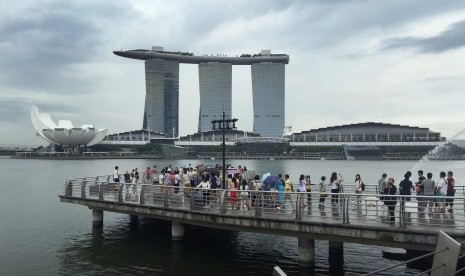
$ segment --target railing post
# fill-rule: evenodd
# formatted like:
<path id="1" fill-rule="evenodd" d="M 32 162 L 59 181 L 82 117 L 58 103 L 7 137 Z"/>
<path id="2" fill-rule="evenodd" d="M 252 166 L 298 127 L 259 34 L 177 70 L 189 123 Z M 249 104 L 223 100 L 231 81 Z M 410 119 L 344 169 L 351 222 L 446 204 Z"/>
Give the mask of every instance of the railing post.
<path id="1" fill-rule="evenodd" d="M 347 223 L 346 220 L 346 215 L 347 209 L 346 211 L 345 196 L 343 195 L 337 195 L 339 196 L 340 204 L 342 208 L 342 212 L 343 222 L 341 223 L 345 224 Z"/>
<path id="2" fill-rule="evenodd" d="M 168 195 L 169 197 L 168 193 L 169 195 L 170 186 L 166 185 L 164 187 L 164 208 L 168 208 L 169 206 L 169 202 L 168 202 L 169 200 Z"/>
<path id="3" fill-rule="evenodd" d="M 140 202 L 139 200 L 140 205 L 145 205 L 145 195 L 146 185 L 142 185 L 140 196 Z"/>
<path id="4" fill-rule="evenodd" d="M 72 191 L 73 189 L 72 184 L 72 180 L 70 180 L 68 179 L 65 185 L 65 196 L 67 196 L 71 197 L 72 195 Z"/>
<path id="5" fill-rule="evenodd" d="M 262 209 L 261 205 L 262 201 L 262 193 L 259 191 L 255 191 L 256 195 L 255 206 L 255 215 L 256 217 L 260 217 L 262 213 Z"/>
<path id="6" fill-rule="evenodd" d="M 297 193 L 297 199 L 295 203 L 296 204 L 295 208 L 296 212 L 295 219 L 297 220 L 301 220 L 302 215 L 301 214 L 301 209 L 302 211 L 301 207 L 302 195 L 303 194 Z"/>
<path id="7" fill-rule="evenodd" d="M 402 205 L 403 204 L 402 200 L 404 199 L 400 196 L 399 197 L 399 225 L 400 227 L 404 226 L 404 216 L 403 209 L 404 209 Z"/>
<path id="8" fill-rule="evenodd" d="M 87 181 L 83 180 L 85 181 L 82 181 L 81 186 L 81 198 L 86 198 L 86 189 Z"/>
<path id="9" fill-rule="evenodd" d="M 99 200 L 102 201 L 104 200 L 103 191 L 102 186 L 105 184 L 99 183 L 101 184 L 97 184 L 99 188 Z"/>
<path id="10" fill-rule="evenodd" d="M 223 214 L 226 212 L 225 199 L 224 201 L 227 192 L 228 191 L 224 189 L 221 191 L 220 206 L 220 213 Z"/>

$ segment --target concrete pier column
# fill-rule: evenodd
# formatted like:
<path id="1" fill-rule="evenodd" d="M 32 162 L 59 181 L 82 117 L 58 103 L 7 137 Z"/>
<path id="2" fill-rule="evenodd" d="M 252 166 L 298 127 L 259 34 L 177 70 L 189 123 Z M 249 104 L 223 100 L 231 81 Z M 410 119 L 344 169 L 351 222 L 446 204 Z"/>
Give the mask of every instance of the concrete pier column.
<path id="1" fill-rule="evenodd" d="M 184 238 L 185 231 L 185 227 L 183 223 L 179 223 L 179 222 L 172 221 L 172 240 L 183 240 Z"/>
<path id="2" fill-rule="evenodd" d="M 313 239 L 306 238 L 302 237 L 298 237 L 298 257 L 299 265 L 303 267 L 312 267 L 314 266 L 315 256 L 315 240 Z"/>
<path id="3" fill-rule="evenodd" d="M 92 210 L 92 225 L 95 226 L 103 226 L 103 210 L 93 209 Z"/>
<path id="4" fill-rule="evenodd" d="M 130 215 L 130 222 L 133 223 L 137 223 L 139 218 L 138 216 L 134 215 Z"/>
<path id="5" fill-rule="evenodd" d="M 343 242 L 333 241 L 329 241 L 329 249 L 332 250 L 343 250 Z"/>

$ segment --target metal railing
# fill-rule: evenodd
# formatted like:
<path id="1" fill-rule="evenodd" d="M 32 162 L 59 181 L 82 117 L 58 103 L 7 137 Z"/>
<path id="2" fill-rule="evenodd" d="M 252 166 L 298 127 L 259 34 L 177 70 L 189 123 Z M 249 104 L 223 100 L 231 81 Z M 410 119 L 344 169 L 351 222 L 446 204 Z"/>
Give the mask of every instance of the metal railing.
<path id="1" fill-rule="evenodd" d="M 85 177 L 66 180 L 64 197 L 89 199 L 110 202 L 114 202 L 175 209 L 190 210 L 198 212 L 203 212 L 225 214 L 248 217 L 270 217 L 283 220 L 318 221 L 334 223 L 369 225 L 384 225 L 388 227 L 419 227 L 444 229 L 448 228 L 452 229 L 465 228 L 465 197 L 410 196 L 390 195 L 390 200 L 396 199 L 389 213 L 386 197 L 372 192 L 354 193 L 321 194 L 317 191 L 308 193 L 300 192 L 254 191 L 211 189 L 133 183 L 117 183 L 110 181 L 112 176 L 103 176 Z M 441 206 L 436 206 L 439 200 L 454 200 L 443 205 L 453 203 L 453 211 L 446 209 L 441 213 Z M 366 191 L 373 190 L 375 185 L 367 186 Z M 431 206 L 423 206 L 425 202 L 432 204 Z"/>
<path id="2" fill-rule="evenodd" d="M 364 276 L 378 275 L 382 272 L 390 270 L 397 267 L 428 258 L 434 256 L 432 267 L 429 269 L 421 272 L 415 275 L 447 276 L 460 275 L 465 268 L 457 269 L 457 263 L 459 259 L 465 257 L 465 255 L 459 256 L 461 248 L 465 243 L 465 242 L 459 243 L 442 231 L 439 232 L 438 240 L 435 251 L 431 252 L 415 258 L 373 271 Z"/>

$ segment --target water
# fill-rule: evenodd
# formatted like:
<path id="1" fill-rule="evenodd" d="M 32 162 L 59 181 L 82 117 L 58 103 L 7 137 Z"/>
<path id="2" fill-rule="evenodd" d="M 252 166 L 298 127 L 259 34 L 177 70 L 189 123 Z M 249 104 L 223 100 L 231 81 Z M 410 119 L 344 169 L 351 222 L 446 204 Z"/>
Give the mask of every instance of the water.
<path id="1" fill-rule="evenodd" d="M 270 275 L 273 266 L 278 265 L 289 275 L 357 275 L 396 263 L 382 258 L 381 247 L 344 244 L 344 255 L 328 251 L 327 241 L 316 241 L 316 267 L 312 269 L 300 269 L 297 264 L 297 238 L 252 233 L 223 231 L 194 227 L 186 228 L 186 240 L 179 242 L 171 241 L 169 224 L 151 220 L 143 220 L 138 223 L 131 223 L 127 215 L 105 213 L 103 229 L 92 229 L 90 209 L 79 205 L 60 203 L 58 195 L 63 193 L 63 186 L 65 178 L 96 175 L 111 174 L 114 166 L 119 164 L 121 171 L 168 163 L 177 166 L 202 163 L 211 163 L 215 161 L 183 160 L 179 161 L 139 160 L 32 160 L 0 159 L 1 180 L 0 185 L 0 275 L 88 275 L 105 274 L 120 275 L 137 274 L 160 275 Z M 234 165 L 244 165 L 261 173 L 271 172 L 289 173 L 295 184 L 300 174 L 311 174 L 314 183 L 323 175 L 329 177 L 333 171 L 343 174 L 347 185 L 352 185 L 355 174 L 360 173 L 365 183 L 375 183 L 384 171 L 390 176 L 398 176 L 415 166 L 418 162 L 392 161 L 343 161 L 255 160 L 227 161 Z M 465 161 L 425 161 L 421 165 L 425 173 L 431 171 L 436 176 L 442 171 L 452 170 L 459 186 L 465 178 Z M 419 271 L 401 266 L 389 274 L 415 274 Z"/>

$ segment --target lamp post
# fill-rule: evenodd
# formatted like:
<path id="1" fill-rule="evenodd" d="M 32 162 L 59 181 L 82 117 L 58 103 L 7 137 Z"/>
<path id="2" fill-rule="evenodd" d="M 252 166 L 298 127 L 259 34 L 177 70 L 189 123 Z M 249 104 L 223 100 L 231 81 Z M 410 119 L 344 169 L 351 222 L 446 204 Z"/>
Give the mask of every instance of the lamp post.
<path id="1" fill-rule="evenodd" d="M 223 161 L 222 168 L 222 172 L 223 176 L 222 183 L 222 189 L 226 189 L 226 163 L 225 159 L 226 157 L 225 148 L 226 150 L 225 141 L 225 130 L 228 129 L 235 129 L 236 127 L 235 123 L 239 120 L 235 118 L 233 119 L 225 119 L 225 113 L 223 110 L 222 116 L 222 120 L 214 120 L 210 122 L 213 124 L 213 129 L 216 129 L 216 123 L 218 123 L 219 129 L 222 129 L 222 163 Z M 229 124 L 232 123 L 232 126 Z"/>

